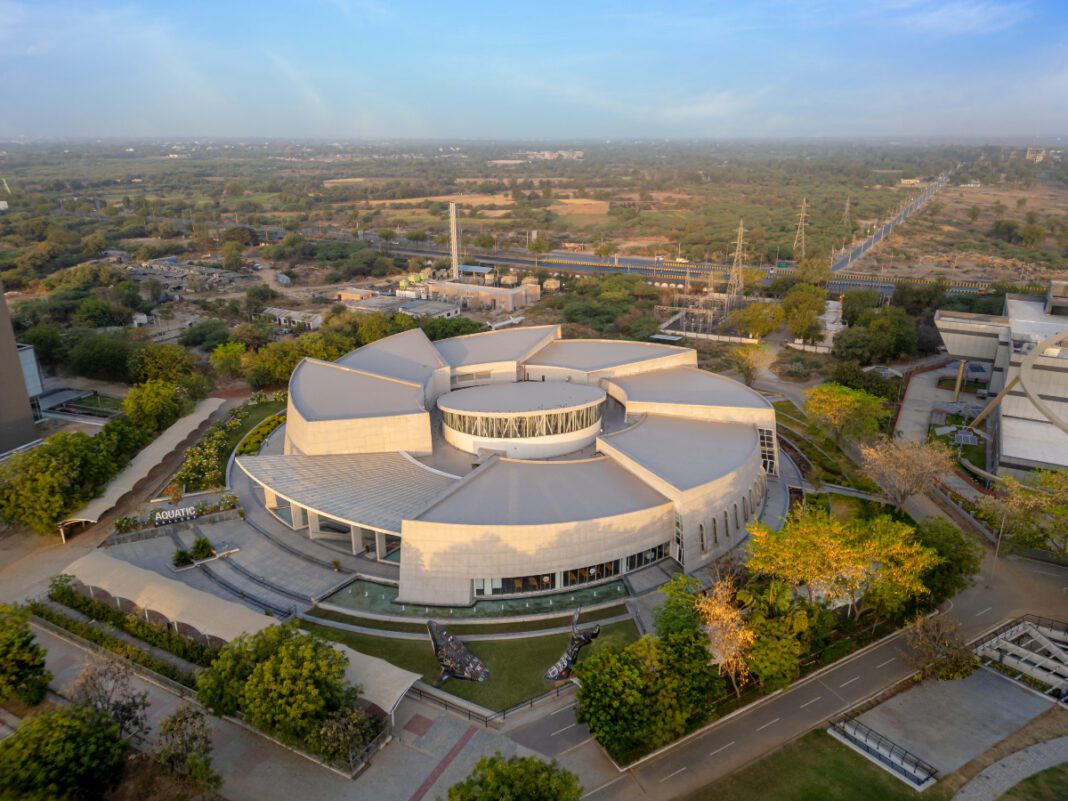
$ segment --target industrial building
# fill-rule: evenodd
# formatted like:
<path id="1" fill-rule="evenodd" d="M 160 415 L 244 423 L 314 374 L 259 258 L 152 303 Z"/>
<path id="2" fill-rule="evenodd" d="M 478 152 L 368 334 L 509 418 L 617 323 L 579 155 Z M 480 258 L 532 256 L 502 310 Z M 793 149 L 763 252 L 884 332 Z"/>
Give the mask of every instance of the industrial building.
<path id="1" fill-rule="evenodd" d="M 559 325 L 506 329 L 432 342 L 417 328 L 366 345 L 332 362 L 304 358 L 290 378 L 287 423 L 269 452 L 239 457 L 236 463 L 260 489 L 267 510 L 288 526 L 395 566 L 399 602 L 463 606 L 483 597 L 550 593 L 611 581 L 660 560 L 672 559 L 689 572 L 731 553 L 746 537 L 746 523 L 763 513 L 768 492 L 781 492 L 774 409 L 763 396 L 731 379 L 699 369 L 693 349 L 643 342 L 562 339 Z"/>
<path id="2" fill-rule="evenodd" d="M 464 308 L 508 312 L 519 310 L 539 301 L 541 296 L 540 285 L 533 283 L 510 287 L 499 287 L 453 281 L 428 282 L 428 292 L 432 299 L 448 301 L 461 304 Z"/>
<path id="3" fill-rule="evenodd" d="M 941 310 L 936 313 L 935 322 L 949 354 L 959 360 L 958 385 L 968 361 L 991 365 L 990 401 L 978 421 L 988 419 L 994 458 L 989 461 L 995 472 L 1021 475 L 1035 469 L 1062 469 L 1068 467 L 1068 281 L 1052 281 L 1045 296 L 1006 295 L 1004 315 L 987 315 Z"/>

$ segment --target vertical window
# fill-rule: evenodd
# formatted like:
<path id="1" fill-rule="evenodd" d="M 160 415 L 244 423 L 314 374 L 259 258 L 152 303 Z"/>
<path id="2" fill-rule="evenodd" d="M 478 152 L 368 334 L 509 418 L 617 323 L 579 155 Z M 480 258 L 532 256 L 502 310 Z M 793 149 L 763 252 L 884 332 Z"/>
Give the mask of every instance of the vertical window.
<path id="1" fill-rule="evenodd" d="M 728 513 L 725 509 L 723 513 L 725 535 L 729 538 L 731 534 L 730 530 Z"/>
<path id="2" fill-rule="evenodd" d="M 714 514 L 711 519 L 711 523 L 713 539 L 713 543 L 718 546 L 718 539 L 717 520 Z"/>
<path id="3" fill-rule="evenodd" d="M 738 504 L 734 502 L 733 507 L 734 526 L 736 532 L 740 527 L 740 520 L 739 515 Z"/>
<path id="4" fill-rule="evenodd" d="M 769 475 L 777 475 L 777 464 L 774 432 L 770 429 L 758 428 L 762 465 L 765 471 Z"/>
<path id="5" fill-rule="evenodd" d="M 708 551 L 705 532 L 705 528 L 702 522 L 699 526 L 699 535 L 701 551 L 704 553 Z"/>

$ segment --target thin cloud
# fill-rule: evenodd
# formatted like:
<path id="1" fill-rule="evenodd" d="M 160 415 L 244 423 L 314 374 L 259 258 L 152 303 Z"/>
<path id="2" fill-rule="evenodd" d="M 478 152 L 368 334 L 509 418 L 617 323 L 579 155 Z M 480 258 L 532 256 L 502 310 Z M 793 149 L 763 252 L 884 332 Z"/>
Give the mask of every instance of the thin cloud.
<path id="1" fill-rule="evenodd" d="M 952 0 L 948 2 L 931 4 L 911 3 L 903 4 L 903 13 L 898 19 L 899 24 L 918 30 L 944 34 L 973 34 L 994 32 L 1014 26 L 1026 16 L 1027 10 L 1023 3 L 1006 3 L 989 0 Z"/>

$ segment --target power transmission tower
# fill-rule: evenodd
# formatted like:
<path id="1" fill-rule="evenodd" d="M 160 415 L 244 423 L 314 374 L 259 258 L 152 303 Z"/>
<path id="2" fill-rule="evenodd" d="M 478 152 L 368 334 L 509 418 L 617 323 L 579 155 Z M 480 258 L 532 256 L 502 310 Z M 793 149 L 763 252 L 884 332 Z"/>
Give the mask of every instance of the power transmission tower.
<path id="1" fill-rule="evenodd" d="M 845 203 L 842 220 L 842 224 L 848 228 L 850 225 L 851 203 L 851 196 L 847 194 L 847 199 Z"/>
<path id="2" fill-rule="evenodd" d="M 726 305 L 728 311 L 733 308 L 741 297 L 744 289 L 744 276 L 743 272 L 745 264 L 744 220 L 740 220 L 735 245 L 733 261 L 726 292 Z"/>
<path id="3" fill-rule="evenodd" d="M 805 230 L 807 222 L 807 197 L 803 199 L 793 247 L 794 258 L 799 261 L 805 259 Z"/>

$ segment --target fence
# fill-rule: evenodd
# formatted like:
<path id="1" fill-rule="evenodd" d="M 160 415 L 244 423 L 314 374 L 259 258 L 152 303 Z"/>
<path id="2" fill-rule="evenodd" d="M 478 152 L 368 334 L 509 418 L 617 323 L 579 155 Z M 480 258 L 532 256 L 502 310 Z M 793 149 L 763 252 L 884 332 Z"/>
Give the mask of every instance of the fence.
<path id="1" fill-rule="evenodd" d="M 470 721 L 479 723 L 486 727 L 505 721 L 508 715 L 527 710 L 542 702 L 558 697 L 562 694 L 574 691 L 577 685 L 569 682 L 499 712 L 484 711 L 490 714 L 484 714 L 481 707 L 451 701 L 424 684 L 425 689 L 416 685 L 409 689 L 407 696 L 415 700 L 430 702 L 465 718 Z"/>
<path id="2" fill-rule="evenodd" d="M 870 755 L 882 764 L 900 775 L 913 785 L 922 785 L 938 776 L 936 768 L 877 732 L 854 719 L 835 721 L 831 726 L 851 743 Z"/>

